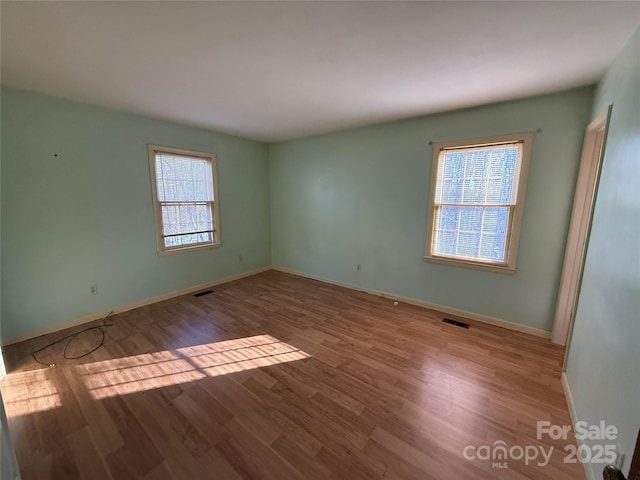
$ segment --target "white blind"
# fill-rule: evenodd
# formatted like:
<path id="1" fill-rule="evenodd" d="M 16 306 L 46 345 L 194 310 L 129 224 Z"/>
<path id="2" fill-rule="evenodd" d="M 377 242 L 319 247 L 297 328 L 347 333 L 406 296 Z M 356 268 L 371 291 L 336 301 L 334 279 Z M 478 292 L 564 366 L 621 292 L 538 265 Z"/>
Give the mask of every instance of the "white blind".
<path id="1" fill-rule="evenodd" d="M 509 231 L 517 196 L 517 189 L 522 157 L 522 142 L 515 142 L 473 147 L 443 149 L 439 154 L 435 196 L 435 213 L 433 251 L 436 255 L 498 263 L 506 263 L 506 253 Z"/>
<path id="2" fill-rule="evenodd" d="M 160 204 L 161 208 L 163 237 L 165 248 L 178 247 L 187 245 L 213 243 L 215 236 L 215 228 L 213 220 L 213 204 L 215 197 L 211 160 L 205 158 L 184 156 L 165 152 L 155 152 L 155 163 L 157 200 Z"/>
<path id="3" fill-rule="evenodd" d="M 211 163 L 209 159 L 194 157 L 189 157 L 168 153 L 156 152 L 156 176 L 158 200 L 162 202 L 169 201 L 214 201 L 213 185 Z"/>

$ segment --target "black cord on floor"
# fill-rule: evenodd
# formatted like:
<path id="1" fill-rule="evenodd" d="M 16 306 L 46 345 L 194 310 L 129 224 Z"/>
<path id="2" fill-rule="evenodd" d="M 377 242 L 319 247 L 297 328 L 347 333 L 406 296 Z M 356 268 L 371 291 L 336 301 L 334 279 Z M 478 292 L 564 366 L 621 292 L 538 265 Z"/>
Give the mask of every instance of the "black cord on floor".
<path id="1" fill-rule="evenodd" d="M 46 363 L 39 360 L 36 355 L 37 354 L 42 351 L 66 340 L 66 342 L 63 352 L 63 358 L 71 360 L 82 358 L 94 352 L 102 346 L 104 345 L 106 337 L 105 332 L 102 328 L 113 326 L 113 324 L 106 323 L 107 319 L 114 313 L 110 311 L 103 319 L 103 325 L 88 327 L 80 331 L 62 338 L 34 351 L 31 353 L 35 361 L 40 364 L 45 366 L 52 367 L 56 365 L 55 363 Z M 91 330 L 96 330 L 96 329 L 101 331 L 101 339 L 98 345 L 92 349 L 78 356 L 70 356 L 67 354 L 67 350 L 72 341 L 81 334 Z"/>

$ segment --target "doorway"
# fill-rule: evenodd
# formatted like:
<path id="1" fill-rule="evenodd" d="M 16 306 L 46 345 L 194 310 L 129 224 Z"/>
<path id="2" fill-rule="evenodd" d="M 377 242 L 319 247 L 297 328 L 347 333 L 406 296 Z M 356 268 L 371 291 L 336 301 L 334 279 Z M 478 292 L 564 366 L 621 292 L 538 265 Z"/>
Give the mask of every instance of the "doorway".
<path id="1" fill-rule="evenodd" d="M 611 114 L 612 104 L 607 109 L 595 118 L 588 126 L 586 130 L 576 186 L 559 291 L 553 328 L 551 338 L 552 342 L 561 345 L 566 345 L 572 329 L 582 276 L 586 251 L 591 225 L 595 197 L 600 175 L 608 125 Z"/>

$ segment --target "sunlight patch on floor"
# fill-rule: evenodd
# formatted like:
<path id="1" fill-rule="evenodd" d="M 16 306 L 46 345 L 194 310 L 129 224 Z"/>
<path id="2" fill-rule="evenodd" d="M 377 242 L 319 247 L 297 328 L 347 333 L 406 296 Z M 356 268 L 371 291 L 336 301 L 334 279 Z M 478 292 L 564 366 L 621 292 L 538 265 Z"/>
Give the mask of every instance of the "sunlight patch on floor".
<path id="1" fill-rule="evenodd" d="M 76 367 L 91 395 L 96 399 L 132 393 L 200 380 L 209 377 L 213 377 L 295 361 L 310 357 L 310 355 L 269 335 L 261 335 L 231 340 L 199 345 L 84 364 Z"/>
<path id="2" fill-rule="evenodd" d="M 50 410 L 61 406 L 61 399 L 53 382 L 49 377 L 48 369 L 41 369 L 39 370 L 15 373 L 8 376 L 2 381 L 2 388 L 12 392 L 9 398 L 5 397 L 5 407 L 8 419 L 23 415 Z"/>

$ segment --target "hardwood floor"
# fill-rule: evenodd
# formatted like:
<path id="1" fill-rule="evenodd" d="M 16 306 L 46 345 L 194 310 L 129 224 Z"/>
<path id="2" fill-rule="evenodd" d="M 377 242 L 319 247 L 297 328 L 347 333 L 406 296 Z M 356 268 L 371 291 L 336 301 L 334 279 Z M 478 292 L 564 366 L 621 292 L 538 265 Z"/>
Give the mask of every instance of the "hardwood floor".
<path id="1" fill-rule="evenodd" d="M 400 479 L 584 479 L 582 465 L 564 463 L 566 441 L 536 438 L 536 422 L 543 419 L 562 426 L 571 424 L 560 380 L 563 350 L 543 339 L 470 321 L 470 330 L 442 323 L 442 314 L 339 287 L 272 271 L 215 287 L 213 293 L 201 297 L 184 296 L 110 317 L 104 346 L 85 358 L 66 361 L 62 356 L 63 343 L 38 354 L 39 360 L 57 365 L 48 368 L 35 362 L 30 352 L 85 326 L 8 346 L 4 354 L 11 374 L 0 383 L 23 479 L 297 479 Z M 509 447 L 555 448 L 548 465 L 539 467 L 542 456 L 532 461 L 507 459 L 507 468 L 493 468 L 492 460 L 465 459 L 465 447 L 492 446 L 500 440 Z M 70 356 L 85 351 L 100 340 L 99 329 L 80 335 L 69 347 Z"/>

